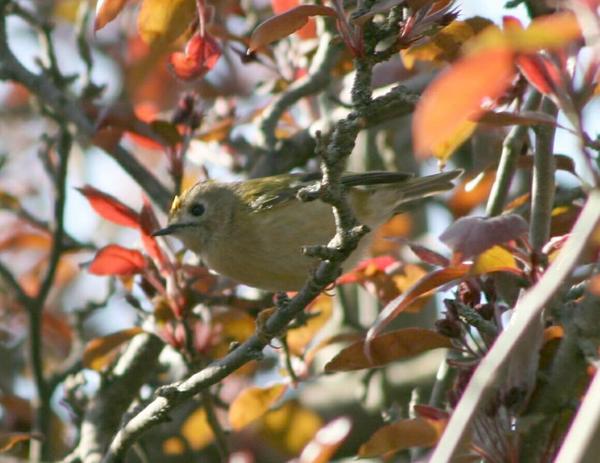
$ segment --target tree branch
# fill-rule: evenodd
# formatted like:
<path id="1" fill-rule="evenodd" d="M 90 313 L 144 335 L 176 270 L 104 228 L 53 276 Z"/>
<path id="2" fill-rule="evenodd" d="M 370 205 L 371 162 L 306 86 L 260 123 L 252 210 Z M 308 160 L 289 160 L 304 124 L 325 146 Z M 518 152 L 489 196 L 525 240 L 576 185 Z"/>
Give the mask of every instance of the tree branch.
<path id="1" fill-rule="evenodd" d="M 105 375 L 99 390 L 87 405 L 80 429 L 80 440 L 73 452 L 64 459 L 72 462 L 81 461 L 88 463 L 96 463 L 100 462 L 108 444 L 118 428 L 123 416 L 139 392 L 140 387 L 146 382 L 158 363 L 158 358 L 164 344 L 158 337 L 150 334 L 143 334 L 135 337 L 129 344 L 126 350 L 121 356 L 111 372 Z"/>

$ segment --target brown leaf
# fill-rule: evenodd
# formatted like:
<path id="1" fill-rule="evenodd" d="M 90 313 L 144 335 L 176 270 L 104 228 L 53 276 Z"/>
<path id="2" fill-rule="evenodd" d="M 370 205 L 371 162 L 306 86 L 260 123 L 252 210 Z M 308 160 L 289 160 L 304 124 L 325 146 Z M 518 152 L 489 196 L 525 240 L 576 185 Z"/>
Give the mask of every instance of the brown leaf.
<path id="1" fill-rule="evenodd" d="M 413 419 L 405 419 L 379 428 L 359 450 L 358 457 L 365 458 L 382 456 L 391 452 L 395 452 L 415 447 L 431 447 L 438 441 L 446 425 L 446 421 L 439 421 L 422 418 L 417 418 Z"/>
<path id="2" fill-rule="evenodd" d="M 93 339 L 86 344 L 82 359 L 84 367 L 99 371 L 103 369 L 109 364 L 112 359 L 111 353 L 118 347 L 132 338 L 137 335 L 145 331 L 139 327 L 134 327 L 129 329 L 124 330 L 105 336 Z"/>
<path id="3" fill-rule="evenodd" d="M 298 463 L 325 463 L 329 462 L 331 458 L 344 440 L 348 435 L 351 429 L 352 424 L 350 419 L 346 417 L 339 417 L 330 422 L 319 430 L 315 436 L 303 450 L 299 458 Z"/>
<path id="4" fill-rule="evenodd" d="M 557 122 L 555 118 L 545 113 L 537 111 L 524 111 L 517 113 L 502 111 L 497 112 L 490 111 L 486 112 L 480 117 L 479 122 L 490 125 L 497 126 L 524 125 L 537 125 L 541 124 L 546 125 L 557 126 Z"/>
<path id="5" fill-rule="evenodd" d="M 146 266 L 146 261 L 144 257 L 139 251 L 125 248 L 115 244 L 111 244 L 99 250 L 90 264 L 88 268 L 89 272 L 96 275 L 119 275 L 123 276 L 130 275 L 142 272 Z"/>
<path id="6" fill-rule="evenodd" d="M 309 17 L 317 15 L 324 16 L 336 16 L 336 12 L 332 8 L 320 5 L 315 5 L 303 4 L 268 19 L 259 25 L 252 33 L 248 49 L 248 53 L 254 52 L 262 48 L 275 41 L 288 36 L 302 27 L 308 22 Z"/>
<path id="7" fill-rule="evenodd" d="M 229 421 L 233 429 L 237 431 L 241 429 L 262 416 L 281 398 L 287 389 L 287 385 L 283 384 L 279 384 L 267 388 L 251 387 L 243 390 L 231 404 L 229 410 Z"/>
<path id="8" fill-rule="evenodd" d="M 448 228 L 439 238 L 443 242 L 464 260 L 481 253 L 495 245 L 502 244 L 521 237 L 528 232 L 528 224 L 520 215 L 514 214 L 506 214 L 496 217 L 464 217 L 459 219 Z"/>
<path id="9" fill-rule="evenodd" d="M 363 340 L 358 341 L 343 349 L 330 361 L 325 366 L 325 372 L 330 373 L 340 371 L 349 371 L 367 368 L 377 368 L 397 360 L 413 356 L 432 349 L 452 347 L 449 338 L 434 331 L 421 328 L 406 328 L 383 334 L 372 339 L 369 346 L 370 360 L 365 353 L 365 344 Z"/>
<path id="10" fill-rule="evenodd" d="M 424 276 L 410 287 L 407 291 L 388 303 L 379 314 L 367 334 L 366 341 L 367 355 L 368 353 L 368 346 L 372 339 L 376 337 L 383 329 L 387 325 L 401 313 L 408 309 L 421 298 L 426 297 L 434 290 L 450 282 L 461 278 L 468 274 L 470 266 L 465 264 L 461 264 L 456 266 L 443 268 L 429 273 Z"/>
<path id="11" fill-rule="evenodd" d="M 453 138 L 466 121 L 477 119 L 484 111 L 481 104 L 487 100 L 495 100 L 503 93 L 510 83 L 514 74 L 513 55 L 512 51 L 505 49 L 495 49 L 481 52 L 458 60 L 426 89 L 417 106 L 413 120 L 413 132 L 415 151 L 419 157 L 431 155 L 435 148 Z"/>

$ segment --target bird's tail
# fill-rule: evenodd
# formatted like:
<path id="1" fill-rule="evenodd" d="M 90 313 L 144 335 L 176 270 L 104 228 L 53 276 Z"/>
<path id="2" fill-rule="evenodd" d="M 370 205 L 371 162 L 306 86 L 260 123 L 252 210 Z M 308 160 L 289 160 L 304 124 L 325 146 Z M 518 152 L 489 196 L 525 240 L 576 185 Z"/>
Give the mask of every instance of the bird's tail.
<path id="1" fill-rule="evenodd" d="M 459 169 L 421 177 L 417 177 L 407 180 L 401 184 L 402 197 L 399 199 L 394 208 L 394 213 L 400 213 L 411 203 L 430 196 L 438 194 L 451 189 L 455 186 L 451 181 L 462 175 L 463 171 Z"/>

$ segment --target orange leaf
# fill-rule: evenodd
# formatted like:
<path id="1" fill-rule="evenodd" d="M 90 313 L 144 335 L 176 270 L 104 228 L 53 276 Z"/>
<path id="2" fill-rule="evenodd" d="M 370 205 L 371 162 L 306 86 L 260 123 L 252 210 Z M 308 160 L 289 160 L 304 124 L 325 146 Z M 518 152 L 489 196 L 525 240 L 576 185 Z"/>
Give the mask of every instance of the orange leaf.
<path id="1" fill-rule="evenodd" d="M 268 411 L 270 407 L 282 397 L 287 388 L 287 385 L 282 384 L 278 384 L 267 388 L 251 387 L 243 390 L 231 404 L 229 410 L 229 421 L 233 429 L 237 431 L 241 429 L 262 416 Z"/>
<path id="2" fill-rule="evenodd" d="M 51 244 L 51 239 L 49 234 L 45 234 L 26 232 L 17 232 L 17 233 L 8 237 L 0 242 L 0 251 L 19 249 L 37 249 L 45 251 L 49 249 Z"/>
<path id="3" fill-rule="evenodd" d="M 113 20 L 121 11 L 124 7 L 128 0 L 99 0 L 96 6 L 96 12 L 94 24 L 94 31 L 97 31 L 101 29 L 107 24 Z"/>
<path id="4" fill-rule="evenodd" d="M 93 274 L 98 275 L 120 275 L 124 276 L 142 272 L 146 266 L 146 262 L 144 256 L 139 251 L 125 248 L 118 245 L 113 244 L 105 247 L 99 250 L 89 266 L 88 271 Z"/>
<path id="5" fill-rule="evenodd" d="M 413 125 L 413 134 L 416 154 L 421 157 L 430 155 L 436 147 L 448 142 L 467 121 L 475 119 L 484 112 L 482 105 L 486 100 L 494 100 L 501 96 L 510 83 L 514 74 L 513 52 L 504 48 L 484 51 L 459 60 L 431 84 L 425 91 L 415 110 Z"/>
<path id="6" fill-rule="evenodd" d="M 325 463 L 329 462 L 331 458 L 344 440 L 348 435 L 351 429 L 351 420 L 346 417 L 340 417 L 330 422 L 319 430 L 311 442 L 305 447 L 300 456 L 298 463 Z"/>
<path id="7" fill-rule="evenodd" d="M 40 440 L 41 436 L 37 434 L 32 433 L 16 432 L 11 433 L 0 433 L 0 452 L 5 452 L 9 450 L 13 447 L 18 443 L 32 439 L 36 439 Z"/>
<path id="8" fill-rule="evenodd" d="M 386 306 L 380 313 L 372 326 L 367 333 L 366 342 L 367 356 L 369 350 L 368 345 L 381 331 L 389 323 L 421 297 L 426 296 L 435 289 L 450 282 L 464 277 L 470 269 L 470 265 L 460 264 L 458 266 L 439 269 L 427 274 L 411 286 L 408 290 L 386 305 Z"/>
<path id="9" fill-rule="evenodd" d="M 359 450 L 358 456 L 362 458 L 381 456 L 390 452 L 395 452 L 414 447 L 431 447 L 438 441 L 446 425 L 446 421 L 431 420 L 423 418 L 418 418 L 414 419 L 405 419 L 379 428 Z"/>
<path id="10" fill-rule="evenodd" d="M 449 338 L 434 331 L 421 328 L 406 328 L 390 332 L 374 338 L 370 341 L 370 359 L 365 353 L 365 345 L 363 340 L 358 341 L 343 349 L 330 361 L 325 366 L 325 372 L 330 373 L 340 371 L 349 371 L 367 368 L 377 368 L 397 360 L 413 356 L 432 349 L 452 347 Z"/>
<path id="11" fill-rule="evenodd" d="M 83 355 L 83 363 L 84 367 L 99 371 L 105 368 L 110 362 L 112 358 L 111 353 L 118 347 L 135 336 L 143 332 L 143 329 L 139 327 L 135 327 L 124 330 L 105 336 L 93 339 L 86 344 Z"/>
<path id="12" fill-rule="evenodd" d="M 304 4 L 295 7 L 285 12 L 270 18 L 261 23 L 253 32 L 250 39 L 250 43 L 248 47 L 248 53 L 254 52 L 262 48 L 275 41 L 288 36 L 302 27 L 307 23 L 310 16 L 320 15 L 321 16 L 336 16 L 335 10 L 325 6 Z"/>
<path id="13" fill-rule="evenodd" d="M 126 227 L 137 228 L 139 224 L 139 215 L 133 210 L 116 198 L 97 189 L 91 186 L 87 185 L 81 188 L 75 188 L 85 196 L 94 210 L 102 217 L 112 222 Z"/>

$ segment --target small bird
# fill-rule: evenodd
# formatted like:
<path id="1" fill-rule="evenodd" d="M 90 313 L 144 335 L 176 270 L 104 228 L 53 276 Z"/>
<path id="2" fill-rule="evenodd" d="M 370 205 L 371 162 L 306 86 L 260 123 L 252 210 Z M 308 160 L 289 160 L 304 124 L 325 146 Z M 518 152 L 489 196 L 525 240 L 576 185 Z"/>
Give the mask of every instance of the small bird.
<path id="1" fill-rule="evenodd" d="M 305 187 L 317 188 L 321 178 L 320 173 L 305 174 L 287 174 L 223 184 L 212 180 L 199 182 L 174 199 L 168 218 L 168 226 L 155 232 L 154 236 L 172 235 L 182 241 L 185 247 L 199 255 L 204 263 L 213 270 L 246 285 L 271 291 L 291 291 L 300 289 L 311 271 L 318 263 L 318 259 L 304 255 L 301 249 L 305 246 L 326 244 L 334 235 L 335 227 L 331 206 L 321 201 L 301 201 L 296 194 Z M 394 215 L 405 209 L 408 204 L 453 188 L 451 181 L 463 172 L 454 170 L 423 177 L 415 177 L 408 173 L 378 171 L 344 174 L 341 181 L 357 220 L 374 230 Z M 348 271 L 364 256 L 372 239 L 371 231 L 360 242 L 358 247 L 344 263 L 342 269 Z"/>

